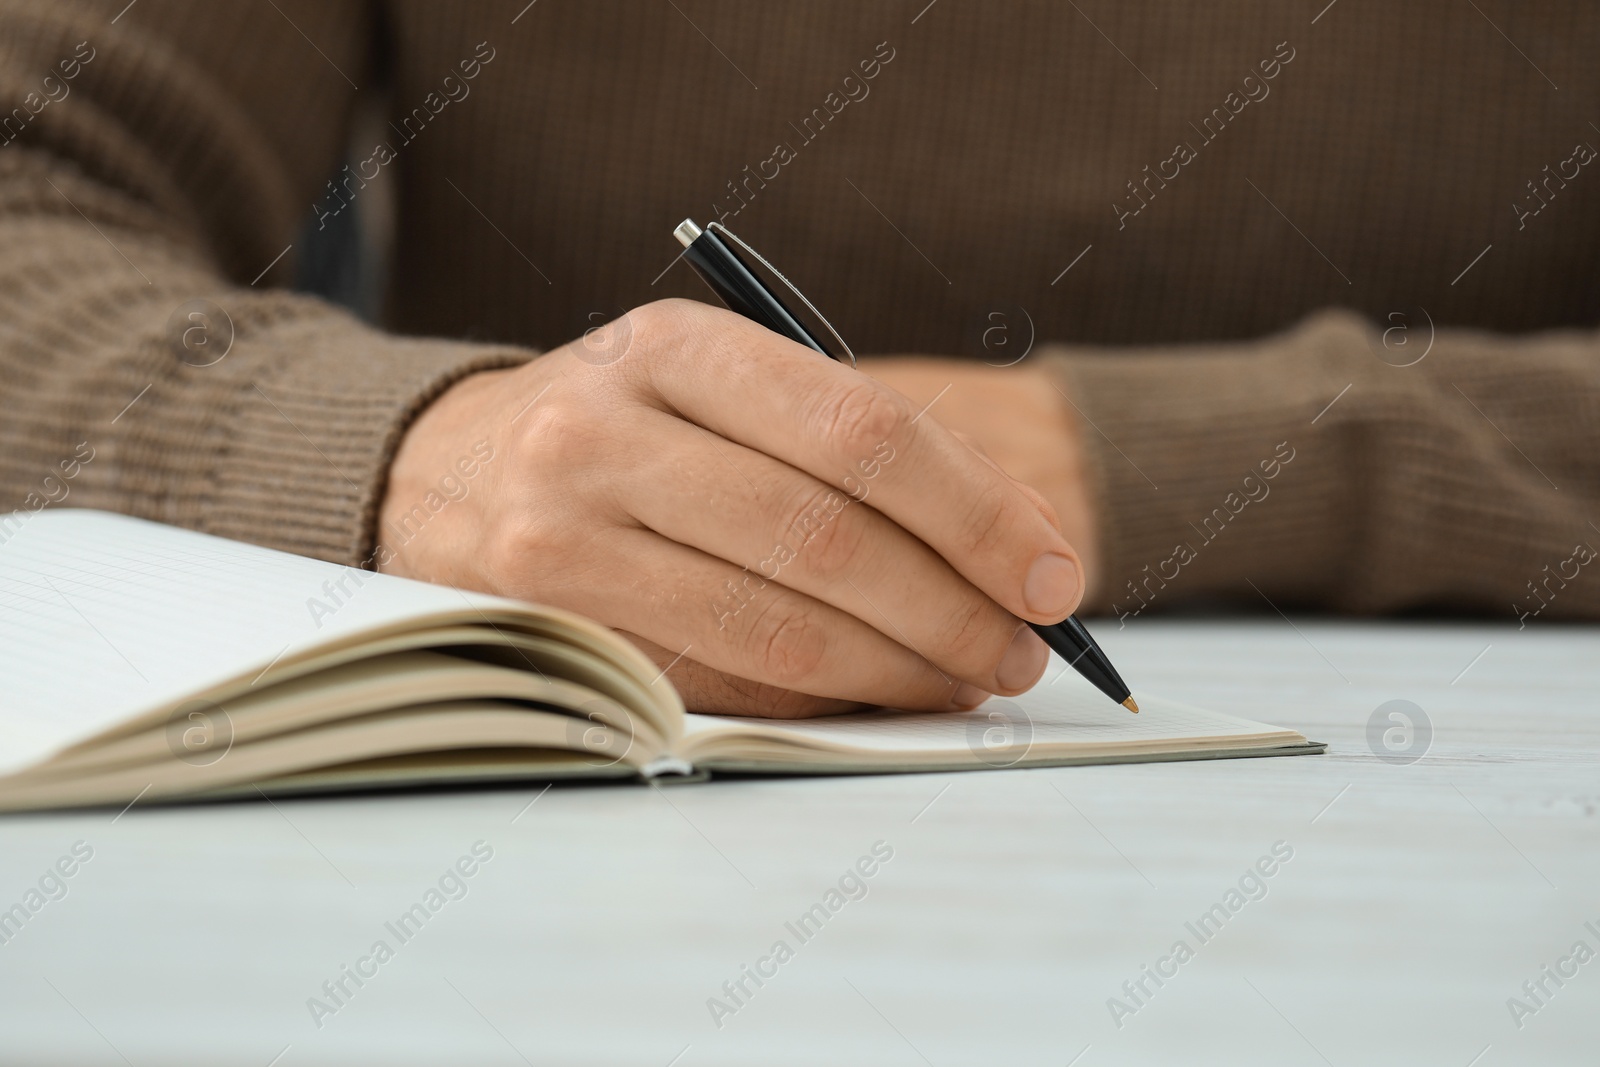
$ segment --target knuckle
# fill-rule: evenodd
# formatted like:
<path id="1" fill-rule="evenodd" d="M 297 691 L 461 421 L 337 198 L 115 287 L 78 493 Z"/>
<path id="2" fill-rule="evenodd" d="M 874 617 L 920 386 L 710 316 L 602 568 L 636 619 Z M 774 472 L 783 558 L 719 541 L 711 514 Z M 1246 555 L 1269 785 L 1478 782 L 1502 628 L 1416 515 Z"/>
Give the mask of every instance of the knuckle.
<path id="1" fill-rule="evenodd" d="M 529 515 L 496 524 L 495 528 L 485 535 L 479 547 L 480 567 L 494 589 L 521 590 L 537 579 L 530 572 L 530 561 L 550 562 L 552 557 L 549 534 Z"/>
<path id="2" fill-rule="evenodd" d="M 686 316 L 685 305 L 690 302 L 675 298 L 670 298 L 651 302 L 634 307 L 628 314 L 633 321 L 636 329 L 652 333 L 663 333 L 679 328 Z"/>
<path id="3" fill-rule="evenodd" d="M 565 470 L 585 464 L 610 437 L 605 431 L 605 419 L 595 400 L 579 396 L 560 395 L 537 400 L 518 420 L 514 444 L 521 469 L 544 469 Z"/>
<path id="4" fill-rule="evenodd" d="M 819 492 L 808 492 L 798 507 L 789 510 L 787 525 L 779 533 L 779 540 L 795 544 L 795 553 L 805 572 L 822 581 L 829 582 L 849 574 L 859 566 L 858 554 L 866 541 L 866 527 L 849 508 L 849 498 L 836 490 L 828 489 Z"/>
<path id="5" fill-rule="evenodd" d="M 641 350 L 659 358 L 670 356 L 684 349 L 693 332 L 697 314 L 704 308 L 692 301 L 678 298 L 668 298 L 641 305 L 626 313 L 635 342 L 642 341 Z"/>
<path id="6" fill-rule="evenodd" d="M 991 673 L 1004 654 L 1010 638 L 1001 624 L 1000 611 L 982 596 L 972 596 L 946 614 L 936 636 L 936 646 L 947 666 L 968 667 L 984 673 Z"/>
<path id="7" fill-rule="evenodd" d="M 750 648 L 767 681 L 791 689 L 812 675 L 822 662 L 826 643 L 820 628 L 804 609 L 795 605 L 789 597 L 774 597 L 752 621 L 749 637 Z"/>
<path id="8" fill-rule="evenodd" d="M 1058 514 L 1053 505 L 1037 490 L 1023 482 L 1014 482 L 1016 488 L 1022 492 L 1029 502 L 1050 525 L 1059 533 L 1064 531 Z"/>
<path id="9" fill-rule="evenodd" d="M 979 493 L 968 508 L 961 533 L 961 546 L 976 558 L 998 551 L 1016 526 L 1015 499 L 1006 486 L 992 484 Z"/>
<path id="10" fill-rule="evenodd" d="M 824 398 L 819 409 L 819 429 L 826 444 L 848 456 L 866 456 L 884 441 L 897 440 L 911 417 L 908 403 L 899 395 L 867 379 L 843 384 Z"/>

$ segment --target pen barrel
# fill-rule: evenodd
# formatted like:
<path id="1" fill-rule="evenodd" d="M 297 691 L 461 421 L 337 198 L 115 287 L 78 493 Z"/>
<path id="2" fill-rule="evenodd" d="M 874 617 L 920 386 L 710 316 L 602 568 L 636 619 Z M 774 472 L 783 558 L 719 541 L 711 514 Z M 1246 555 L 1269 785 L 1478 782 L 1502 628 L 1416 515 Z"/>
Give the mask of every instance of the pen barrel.
<path id="1" fill-rule="evenodd" d="M 684 256 L 720 299 L 732 310 L 778 334 L 808 347 L 829 358 L 833 357 L 778 298 L 767 289 L 744 262 L 710 230 L 705 230 L 685 248 Z"/>
<path id="2" fill-rule="evenodd" d="M 716 296 L 735 312 L 791 340 L 804 345 L 829 358 L 842 358 L 826 349 L 731 248 L 710 229 L 721 223 L 709 223 L 705 230 L 687 218 L 674 231 L 674 235 L 684 246 L 684 255 Z M 1128 688 L 1090 634 L 1074 616 L 1052 625 L 1029 624 L 1054 652 L 1115 702 L 1126 704 L 1132 712 L 1139 711 Z M 857 361 L 854 354 L 815 308 L 779 274 L 779 278 L 830 331 L 853 367 Z M 723 230 L 775 275 L 775 269 L 724 227 Z"/>
<path id="3" fill-rule="evenodd" d="M 1074 616 L 1054 624 L 1028 624 L 1044 641 L 1076 671 L 1115 702 L 1122 703 L 1131 696 L 1131 692 L 1097 644 Z"/>

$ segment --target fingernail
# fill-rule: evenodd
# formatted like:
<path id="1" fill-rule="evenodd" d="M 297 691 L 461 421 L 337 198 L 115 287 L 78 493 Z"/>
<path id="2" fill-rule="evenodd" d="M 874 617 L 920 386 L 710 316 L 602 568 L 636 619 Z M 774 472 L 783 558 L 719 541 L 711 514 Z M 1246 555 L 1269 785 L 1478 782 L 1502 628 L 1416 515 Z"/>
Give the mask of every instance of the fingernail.
<path id="1" fill-rule="evenodd" d="M 1070 558 L 1054 553 L 1048 553 L 1039 557 L 1031 566 L 1024 585 L 1024 599 L 1029 609 L 1041 615 L 1054 616 L 1065 616 L 1080 592 L 1081 576 L 1077 567 Z"/>
<path id="2" fill-rule="evenodd" d="M 1025 625 L 1018 630 L 996 671 L 996 680 L 1002 689 L 1018 691 L 1032 684 L 1042 673 L 1048 658 L 1048 649 L 1042 639 Z"/>
<path id="3" fill-rule="evenodd" d="M 989 698 L 991 694 L 979 688 L 963 682 L 957 688 L 952 698 L 952 704 L 961 710 L 970 710 L 978 706 Z"/>

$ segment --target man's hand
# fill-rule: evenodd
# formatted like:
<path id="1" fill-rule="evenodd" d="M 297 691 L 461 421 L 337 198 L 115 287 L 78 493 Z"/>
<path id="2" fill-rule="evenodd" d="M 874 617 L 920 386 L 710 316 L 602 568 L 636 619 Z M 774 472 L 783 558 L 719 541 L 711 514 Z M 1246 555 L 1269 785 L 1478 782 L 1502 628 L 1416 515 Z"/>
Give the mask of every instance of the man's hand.
<path id="1" fill-rule="evenodd" d="M 1065 537 L 1077 550 L 1086 580 L 1085 600 L 1093 600 L 1101 584 L 1098 521 L 1086 476 L 1073 406 L 1059 388 L 1054 375 L 1037 364 L 998 367 L 946 358 L 914 357 L 881 357 L 861 360 L 862 371 L 908 397 L 919 410 L 932 403 L 928 414 L 996 462 L 1011 477 L 1040 494 L 1058 517 Z"/>
<path id="2" fill-rule="evenodd" d="M 650 304 L 519 369 L 479 373 L 459 382 L 425 410 L 401 441 L 380 515 L 383 570 L 568 608 L 623 631 L 658 662 L 694 710 L 783 717 L 814 715 L 879 704 L 926 709 L 970 708 L 992 693 L 1017 694 L 1037 682 L 1048 660 L 1044 643 L 1018 620 L 1054 623 L 1075 609 L 1084 591 L 1079 557 L 1042 503 L 899 392 L 719 308 L 677 300 Z M 443 485 L 468 485 L 419 527 L 404 520 Z M 470 484 L 456 475 L 465 457 L 476 457 Z"/>

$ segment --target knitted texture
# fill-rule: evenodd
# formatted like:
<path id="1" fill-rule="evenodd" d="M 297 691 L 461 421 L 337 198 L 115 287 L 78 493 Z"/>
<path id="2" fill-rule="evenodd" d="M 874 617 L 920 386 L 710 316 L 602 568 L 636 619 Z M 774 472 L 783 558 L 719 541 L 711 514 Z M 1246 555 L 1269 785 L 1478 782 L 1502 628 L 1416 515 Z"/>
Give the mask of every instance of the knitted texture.
<path id="1" fill-rule="evenodd" d="M 669 295 L 706 298 L 669 235 L 679 218 L 720 219 L 777 261 L 861 353 L 928 353 L 1006 362 L 987 346 L 997 320 L 1059 374 L 1090 461 L 1108 570 L 1099 607 L 1126 616 L 1206 596 L 1357 611 L 1439 607 L 1553 616 L 1600 614 L 1600 581 L 1578 549 L 1599 544 L 1600 226 L 1598 7 L 1584 1 L 1224 3 L 691 3 L 454 1 L 216 0 L 0 0 L 0 504 L 104 507 L 354 564 L 369 556 L 388 462 L 412 417 L 461 375 L 525 360 L 632 306 Z M 302 221 L 342 210 L 380 170 L 399 180 L 396 247 L 383 329 L 286 291 Z M 382 89 L 391 122 L 334 187 L 358 97 Z"/>

